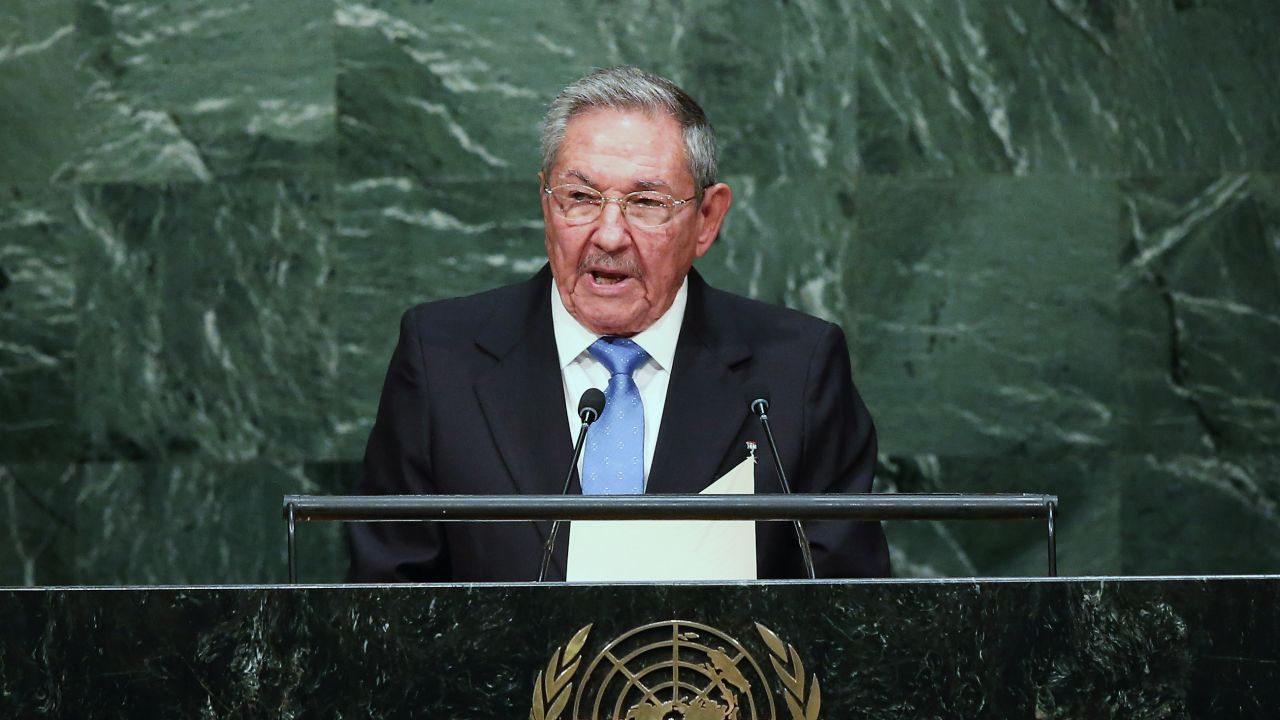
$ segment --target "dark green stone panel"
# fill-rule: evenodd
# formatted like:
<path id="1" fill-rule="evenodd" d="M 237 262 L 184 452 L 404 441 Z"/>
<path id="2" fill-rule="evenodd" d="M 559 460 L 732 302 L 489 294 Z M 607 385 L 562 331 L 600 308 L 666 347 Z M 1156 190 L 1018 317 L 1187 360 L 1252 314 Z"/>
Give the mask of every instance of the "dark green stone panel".
<path id="1" fill-rule="evenodd" d="M 58 585 L 77 582 L 77 574 L 74 569 L 76 493 L 79 475 L 78 468 L 71 464 L 41 463 L 0 463 L 0 544 L 0 586 Z"/>
<path id="2" fill-rule="evenodd" d="M 1276 36 L 1280 21 L 1280 4 L 1269 0 L 1252 0 L 1148 2 L 1141 0 L 1125 0 L 1125 42 L 1118 59 L 1124 75 L 1120 101 L 1124 141 L 1123 169 L 1130 173 L 1280 171 L 1280 52 L 1276 52 Z"/>
<path id="3" fill-rule="evenodd" d="M 722 0 L 629 4 L 602 2 L 530 5 L 516 0 L 489 3 L 391 1 L 337 4 L 338 104 L 343 177 L 409 177 L 421 182 L 463 179 L 523 179 L 535 175 L 539 165 L 537 134 L 540 117 L 558 87 L 596 67 L 633 63 L 675 79 L 701 101 L 719 131 L 726 173 L 760 173 L 772 177 L 828 168 L 856 168 L 854 54 L 851 13 L 846 2 L 741 4 Z"/>
<path id="4" fill-rule="evenodd" d="M 269 463 L 219 464 L 194 461 L 174 464 L 88 464 L 18 463 L 0 466 L 0 512 L 5 530 L 0 535 L 0 586 L 93 584 L 270 583 L 287 580 L 286 529 L 280 508 L 285 494 L 339 494 L 350 490 L 357 470 L 354 465 L 329 463 L 287 464 Z M 299 577 L 304 582 L 340 582 L 348 559 L 340 524 L 301 524 L 296 534 Z"/>
<path id="5" fill-rule="evenodd" d="M 832 321 L 841 321 L 850 301 L 841 276 L 857 244 L 855 192 L 847 176 L 831 171 L 803 179 L 793 178 L 759 179 L 753 176 L 729 176 L 723 179 L 734 189 L 734 203 L 716 244 L 695 265 L 713 286 L 800 310 Z"/>
<path id="6" fill-rule="evenodd" d="M 25 185 L 0 187 L 0 462 L 28 460 L 66 460 L 78 451 L 74 441 L 76 349 L 76 335 L 80 326 L 76 305 L 78 278 L 77 259 L 85 234 L 72 206 L 70 192 Z"/>
<path id="7" fill-rule="evenodd" d="M 1230 2 L 1150 2 L 1143 0 L 1104 2 L 991 3 L 978 0 L 932 0 L 909 3 L 882 1 L 856 4 L 860 43 L 858 125 L 860 151 L 867 171 L 874 174 L 962 174 L 967 172 L 1125 174 L 1135 172 L 1274 170 L 1280 160 L 1280 92 L 1274 79 L 1280 71 L 1280 55 L 1272 51 L 1280 7 L 1269 0 L 1234 0 Z"/>
<path id="8" fill-rule="evenodd" d="M 1133 396 L 1134 413 L 1126 444 L 1135 450 L 1159 453 L 1272 452 L 1280 448 L 1280 242 L 1280 175 L 1232 175 L 1211 177 L 1140 178 L 1125 182 L 1125 242 L 1121 292 L 1124 324 L 1123 353 L 1126 382 Z"/>
<path id="9" fill-rule="evenodd" d="M 1206 568 L 1216 573 L 1271 573 L 1280 567 L 1280 454 L 1212 456 L 1174 455 L 1125 457 L 1120 477 L 1123 571 L 1127 574 L 1174 574 Z"/>
<path id="10" fill-rule="evenodd" d="M 1064 576 L 1115 575 L 1121 571 L 1120 541 L 1122 518 L 1121 494 L 1116 489 L 1121 473 L 1110 453 L 1074 452 L 1061 456 L 1021 457 L 956 457 L 927 455 L 883 458 L 877 473 L 877 491 L 892 493 L 1041 493 L 1057 495 L 1060 503 L 1056 524 L 1058 573 Z M 894 577 L 992 577 L 1043 576 L 1048 574 L 1047 526 L 1043 521 L 974 521 L 886 522 Z"/>
<path id="11" fill-rule="evenodd" d="M 239 177 L 332 177 L 334 164 L 334 56 L 332 40 L 332 4 L 326 0 L 279 0 L 275 2 L 230 4 L 214 0 L 161 3 L 94 2 L 77 1 L 74 41 L 77 69 L 92 78 L 75 101 L 93 120 L 74 131 L 75 142 L 65 150 L 54 178 L 64 181 L 159 182 Z"/>
<path id="12" fill-rule="evenodd" d="M 858 190 L 859 232 L 843 266 L 848 309 L 844 325 L 854 329 L 853 354 L 858 360 L 860 386 L 877 421 L 883 451 L 893 454 L 990 455 L 1098 450 L 1116 446 L 1122 397 L 1118 380 L 1120 335 L 1116 307 L 1118 198 L 1113 183 L 1062 176 L 1018 179 L 977 176 L 938 180 L 866 178 Z"/>
<path id="13" fill-rule="evenodd" d="M 857 118 L 859 149 L 866 172 L 878 175 L 1073 172 L 1095 173 L 1121 170 L 1115 151 L 1123 142 L 1115 105 L 1121 99 L 1116 68 L 1116 3 L 1043 2 L 1031 3 L 993 3 L 980 0 L 926 0 L 922 2 L 873 1 L 855 3 L 859 41 Z"/>
<path id="14" fill-rule="evenodd" d="M 577 50 L 559 46 L 552 28 L 575 27 L 575 9 L 555 2 L 533 7 L 525 3 L 424 2 L 405 0 L 358 3 L 339 0 L 336 4 L 337 92 L 341 174 L 348 179 L 391 176 L 426 183 L 445 179 L 524 178 L 536 184 L 537 162 L 536 125 L 550 93 L 571 74 L 551 70 L 574 60 Z"/>
<path id="15" fill-rule="evenodd" d="M 345 491 L 336 472 L 312 467 L 310 476 L 302 464 L 258 463 L 220 464 L 195 461 L 169 464 L 112 463 L 84 465 L 75 489 L 75 543 L 74 575 L 78 584 L 270 583 L 287 581 L 286 528 L 282 518 L 282 497 L 287 494 L 331 494 Z M 301 581 L 340 581 L 347 562 L 338 524 L 320 526 L 307 526 L 298 533 Z"/>
<path id="16" fill-rule="evenodd" d="M 84 135 L 106 119 L 101 113 L 87 112 L 83 105 L 83 96 L 92 82 L 92 75 L 78 66 L 78 54 L 75 41 L 76 0 L 9 0 L 0 7 L 0 184 L 46 182 L 57 173 L 67 158 L 79 148 Z"/>
<path id="17" fill-rule="evenodd" d="M 86 181 L 99 182 L 162 182 L 235 177 L 332 176 L 335 157 L 332 4 L 323 0 L 288 0 L 234 5 L 210 0 L 164 4 L 57 0 L 51 2 L 20 0 L 0 10 L 0 27 L 18 29 L 13 36 L 6 31 L 0 55 L 0 182 Z"/>
<path id="18" fill-rule="evenodd" d="M 93 233 L 93 242 L 83 248 L 78 293 L 81 327 L 76 351 L 78 424 L 86 453 L 98 459 L 152 459 L 197 456 L 226 462 L 257 458 L 321 459 L 332 455 L 338 410 L 333 401 L 340 374 L 335 325 L 321 304 L 334 271 L 332 253 L 332 200 L 326 188 L 265 181 L 232 185 L 86 186 L 76 197 L 79 218 Z"/>
<path id="19" fill-rule="evenodd" d="M 551 3 L 420 0 L 136 3 L 113 0 L 9 0 L 0 9 L 0 459 L 12 530 L 3 582 L 114 582 L 124 577 L 215 582 L 257 576 L 276 565 L 274 543 L 240 566 L 142 563 L 121 532 L 105 543 L 99 514 L 50 517 L 47 508 L 81 504 L 84 477 L 130 467 L 104 498 L 147 533 L 175 528 L 136 507 L 162 478 L 201 500 L 247 491 L 228 475 L 139 469 L 273 464 L 331 478 L 332 489 L 349 489 L 369 429 L 400 312 L 414 304 L 524 279 L 543 263 L 536 188 L 538 118 L 557 87 L 594 67 L 631 62 L 673 77 L 703 102 L 717 128 L 736 201 L 719 243 L 698 265 L 713 284 L 842 322 L 849 338 L 856 379 L 880 426 L 883 489 L 1046 491 L 1063 497 L 1061 552 L 1064 572 L 1273 570 L 1269 489 L 1280 435 L 1280 179 L 1280 54 L 1273 51 L 1280 6 L 1271 0 L 988 3 L 977 0 L 733 2 L 729 0 Z M 891 526 L 895 562 L 904 575 L 1041 572 L 1041 528 L 979 524 Z M 340 572 L 337 529 L 303 529 L 322 578 Z"/>

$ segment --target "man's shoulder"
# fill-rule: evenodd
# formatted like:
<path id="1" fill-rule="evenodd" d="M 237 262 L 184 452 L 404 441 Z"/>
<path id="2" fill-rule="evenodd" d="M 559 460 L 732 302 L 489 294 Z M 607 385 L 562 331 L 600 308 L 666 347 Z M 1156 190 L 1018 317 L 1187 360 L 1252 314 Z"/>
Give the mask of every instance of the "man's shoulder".
<path id="1" fill-rule="evenodd" d="M 706 286 L 705 299 L 708 314 L 721 322 L 732 322 L 745 336 L 770 336 L 793 339 L 806 338 L 815 339 L 833 331 L 840 332 L 839 326 L 831 322 L 797 310 L 741 295 L 728 291 Z"/>

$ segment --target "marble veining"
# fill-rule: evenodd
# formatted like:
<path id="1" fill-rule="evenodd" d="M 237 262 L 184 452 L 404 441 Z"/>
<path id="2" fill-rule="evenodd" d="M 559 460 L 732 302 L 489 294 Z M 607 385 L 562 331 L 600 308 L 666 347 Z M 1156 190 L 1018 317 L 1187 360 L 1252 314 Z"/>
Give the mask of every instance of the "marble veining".
<path id="1" fill-rule="evenodd" d="M 879 425 L 881 491 L 1050 492 L 1062 498 L 1060 559 L 1064 573 L 1275 572 L 1280 566 L 1280 487 L 1280 83 L 1280 5 L 1272 0 L 1044 0 L 1037 2 L 842 0 L 529 3 L 525 0 L 276 0 L 270 3 L 8 0 L 0 6 L 0 518 L 0 584 L 272 582 L 284 575 L 280 493 L 347 491 L 357 473 L 401 312 L 415 303 L 478 291 L 532 275 L 544 258 L 538 191 L 537 120 L 556 89 L 595 66 L 632 62 L 671 77 L 699 97 L 716 126 L 736 206 L 700 270 L 715 285 L 842 323 L 858 385 Z M 1043 533 L 1031 524 L 917 523 L 889 526 L 895 570 L 903 577 L 1034 575 L 1044 571 Z M 304 578 L 340 580 L 345 550 L 338 526 L 304 528 Z"/>
<path id="2" fill-rule="evenodd" d="M 768 653 L 750 633 L 760 621 L 793 646 L 822 686 L 822 717 L 1114 717 L 1119 718 L 1268 717 L 1276 702 L 1277 579 L 1086 579 L 1045 581 L 698 585 L 669 586 L 494 586 L 165 588 L 0 590 L 0 705 L 12 717 L 112 717 L 144 711 L 159 715 L 237 717 L 506 717 L 527 715 L 535 676 L 556 649 L 584 625 L 593 624 L 584 653 L 592 657 L 608 639 L 649 622 L 678 619 L 708 624 L 744 643 L 749 652 Z"/>

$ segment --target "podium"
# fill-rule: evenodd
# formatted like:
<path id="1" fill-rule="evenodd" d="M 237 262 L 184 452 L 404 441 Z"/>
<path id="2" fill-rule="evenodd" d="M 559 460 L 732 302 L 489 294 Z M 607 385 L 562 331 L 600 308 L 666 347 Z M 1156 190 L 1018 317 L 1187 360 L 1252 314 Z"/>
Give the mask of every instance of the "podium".
<path id="1" fill-rule="evenodd" d="M 689 696 L 711 685 L 697 719 L 710 717 L 727 703 L 717 681 L 735 696 L 737 718 L 796 718 L 788 696 L 804 717 L 817 696 L 816 716 L 830 720 L 867 718 L 1271 718 L 1280 701 L 1280 576 L 1168 578 L 1079 578 L 749 582 L 726 584 L 300 586 L 0 589 L 0 717 L 152 718 L 427 718 L 438 720 L 529 718 L 540 701 L 543 719 L 610 717 L 619 693 L 651 691 L 660 706 L 678 686 Z M 735 677 L 712 650 L 720 650 L 742 677 Z M 681 671 L 672 685 L 672 644 Z"/>
<path id="2" fill-rule="evenodd" d="M 1054 578 L 1054 496 L 790 496 L 716 497 L 646 496 L 609 500 L 555 497 L 285 497 L 291 575 L 296 523 L 308 520 L 445 520 L 707 518 L 778 520 L 801 518 L 948 518 L 1040 519 L 1046 521 L 1051 576 L 1045 578 L 745 581 L 725 583 L 574 583 L 220 586 L 0 589 L 0 717 L 425 718 L 448 720 L 801 720 L 867 718 L 1272 718 L 1280 704 L 1280 577 Z"/>

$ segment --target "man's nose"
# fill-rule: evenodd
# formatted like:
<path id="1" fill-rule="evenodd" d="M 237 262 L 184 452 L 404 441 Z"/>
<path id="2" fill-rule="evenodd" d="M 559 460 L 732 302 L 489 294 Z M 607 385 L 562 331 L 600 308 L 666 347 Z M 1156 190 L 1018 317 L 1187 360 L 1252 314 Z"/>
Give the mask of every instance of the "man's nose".
<path id="1" fill-rule="evenodd" d="M 630 229 L 623 213 L 621 203 L 609 198 L 601 210 L 601 214 L 597 221 L 597 228 L 594 234 L 594 242 L 602 249 L 612 252 L 620 249 L 630 242 Z"/>

